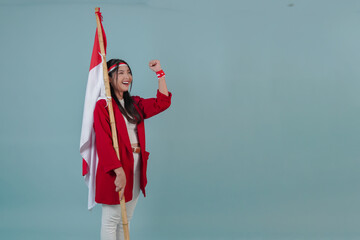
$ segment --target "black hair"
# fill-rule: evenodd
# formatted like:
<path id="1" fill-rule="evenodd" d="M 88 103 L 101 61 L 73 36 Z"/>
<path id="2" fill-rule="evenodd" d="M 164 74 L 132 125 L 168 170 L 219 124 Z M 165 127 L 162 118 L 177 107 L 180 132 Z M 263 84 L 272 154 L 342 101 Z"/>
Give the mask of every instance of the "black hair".
<path id="1" fill-rule="evenodd" d="M 116 95 L 115 94 L 114 88 L 113 88 L 110 83 L 111 94 L 121 112 L 126 118 L 130 123 L 138 124 L 139 123 L 143 120 L 141 116 L 137 110 L 136 109 L 134 105 L 135 104 L 129 92 L 127 91 L 123 93 L 124 104 L 125 108 L 121 105 Z M 108 69 L 114 65 L 116 65 L 116 67 L 107 75 L 116 81 L 117 81 L 118 73 L 118 65 L 121 63 L 125 63 L 128 67 L 132 76 L 132 72 L 130 67 L 126 61 L 119 59 L 112 59 L 108 61 L 107 60 L 107 65 Z M 130 90 L 131 91 L 132 86 L 132 82 L 131 81 Z"/>

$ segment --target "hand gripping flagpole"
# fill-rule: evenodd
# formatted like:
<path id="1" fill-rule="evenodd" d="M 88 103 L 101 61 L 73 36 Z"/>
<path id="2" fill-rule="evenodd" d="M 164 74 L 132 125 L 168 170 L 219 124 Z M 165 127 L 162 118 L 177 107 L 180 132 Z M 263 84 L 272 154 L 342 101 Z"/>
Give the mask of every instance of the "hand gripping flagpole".
<path id="1" fill-rule="evenodd" d="M 111 128 L 112 134 L 113 146 L 116 152 L 118 158 L 120 161 L 119 148 L 117 138 L 116 126 L 115 121 L 112 103 L 110 87 L 109 81 L 108 72 L 106 61 L 106 57 L 103 38 L 102 33 L 101 20 L 99 16 L 100 14 L 100 7 L 95 8 L 95 12 L 97 24 L 97 31 L 98 35 L 101 54 L 103 58 L 102 65 L 103 63 L 103 75 L 104 79 L 105 91 L 110 119 Z M 129 231 L 126 211 L 125 200 L 125 196 L 120 200 L 121 209 L 122 221 L 124 233 L 124 239 L 128 240 L 130 239 L 129 235 Z M 119 199 L 121 195 L 122 189 L 119 193 Z"/>

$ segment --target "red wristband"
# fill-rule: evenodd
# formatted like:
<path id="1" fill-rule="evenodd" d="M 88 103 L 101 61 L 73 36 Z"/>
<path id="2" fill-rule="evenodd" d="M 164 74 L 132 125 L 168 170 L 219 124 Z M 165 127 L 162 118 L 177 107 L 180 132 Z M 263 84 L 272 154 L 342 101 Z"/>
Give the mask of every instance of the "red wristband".
<path id="1" fill-rule="evenodd" d="M 164 77 L 165 75 L 164 71 L 162 70 L 158 71 L 157 70 L 156 74 L 158 78 Z"/>

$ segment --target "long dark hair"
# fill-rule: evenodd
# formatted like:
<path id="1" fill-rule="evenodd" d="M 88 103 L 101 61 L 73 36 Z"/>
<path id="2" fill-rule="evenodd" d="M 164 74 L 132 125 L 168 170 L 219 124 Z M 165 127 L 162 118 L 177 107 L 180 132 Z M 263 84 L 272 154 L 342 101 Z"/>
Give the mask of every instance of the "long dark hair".
<path id="1" fill-rule="evenodd" d="M 130 123 L 132 123 L 136 124 L 141 122 L 142 118 L 138 111 L 136 109 L 134 105 L 134 102 L 129 92 L 127 91 L 123 93 L 124 104 L 125 108 L 121 105 L 118 99 L 115 94 L 115 92 L 113 88 L 110 83 L 110 85 L 111 93 L 112 97 L 115 101 L 121 112 L 126 118 Z M 112 59 L 108 61 L 107 60 L 107 65 L 108 69 L 112 66 L 116 64 L 116 67 L 107 75 L 116 81 L 117 81 L 118 73 L 118 64 L 123 63 L 125 63 L 128 67 L 132 76 L 132 72 L 130 67 L 126 61 L 119 59 Z M 130 90 L 131 91 L 132 86 L 132 82 L 131 81 Z"/>

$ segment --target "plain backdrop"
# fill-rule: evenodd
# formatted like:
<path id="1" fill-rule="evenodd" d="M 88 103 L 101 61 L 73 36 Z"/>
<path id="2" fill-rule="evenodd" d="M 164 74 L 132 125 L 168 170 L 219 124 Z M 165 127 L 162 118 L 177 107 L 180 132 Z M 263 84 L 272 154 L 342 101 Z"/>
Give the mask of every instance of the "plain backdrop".
<path id="1" fill-rule="evenodd" d="M 46 240 L 99 239 L 101 207 L 87 211 L 87 188 L 81 175 L 81 158 L 79 152 L 80 133 L 85 92 L 96 25 L 94 7 L 101 7 L 108 41 L 108 58 L 126 59 L 134 72 L 133 96 L 155 97 L 158 79 L 148 67 L 149 59 L 159 59 L 165 72 L 169 90 L 173 93 L 172 105 L 168 110 L 145 122 L 149 158 L 147 197 L 139 200 L 131 226 L 131 239 L 249 239 L 253 240 L 280 239 L 360 239 L 359 147 L 360 89 L 360 1 L 309 0 L 97 0 L 0 0 L 0 85 L 0 238 L 9 240 L 22 239 Z"/>

